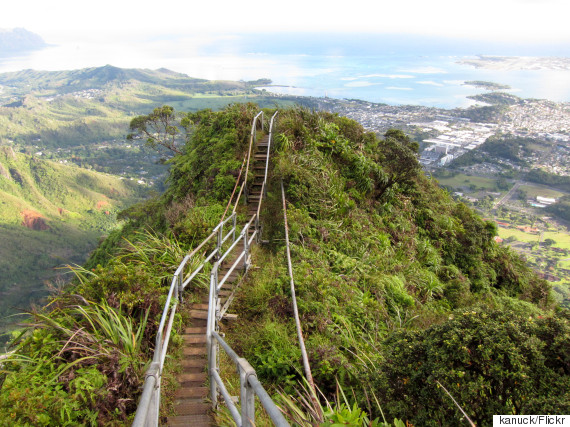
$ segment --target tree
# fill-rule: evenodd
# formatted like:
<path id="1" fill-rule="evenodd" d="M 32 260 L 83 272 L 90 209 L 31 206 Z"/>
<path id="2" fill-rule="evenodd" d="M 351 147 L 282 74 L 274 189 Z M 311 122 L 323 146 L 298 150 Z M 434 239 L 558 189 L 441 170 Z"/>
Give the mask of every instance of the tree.
<path id="1" fill-rule="evenodd" d="M 478 309 L 458 312 L 443 324 L 434 326 L 424 331 L 403 331 L 390 336 L 386 343 L 388 350 L 382 367 L 372 377 L 387 417 L 397 416 L 405 418 L 415 425 L 459 425 L 462 415 L 438 385 L 437 381 L 444 385 L 478 425 L 489 425 L 493 414 L 527 414 L 538 413 L 565 414 L 570 408 L 567 391 L 570 384 L 570 368 L 567 349 L 570 344 L 570 333 L 568 320 L 562 317 L 546 317 L 534 314 L 532 309 L 521 307 L 514 311 L 501 309 L 493 312 Z"/>
<path id="2" fill-rule="evenodd" d="M 550 238 L 546 238 L 543 243 L 545 247 L 550 247 L 555 244 L 556 244 L 556 241 Z"/>
<path id="3" fill-rule="evenodd" d="M 391 129 L 386 132 L 385 139 L 380 145 L 381 153 L 383 156 L 383 166 L 388 175 L 388 179 L 377 187 L 376 191 L 377 197 L 381 197 L 385 192 L 395 184 L 405 187 L 413 185 L 414 180 L 421 171 L 421 166 L 417 159 L 419 148 L 419 144 L 411 139 L 399 130 Z"/>
<path id="4" fill-rule="evenodd" d="M 144 136 L 148 145 L 154 148 L 163 147 L 177 154 L 182 154 L 180 147 L 181 142 L 185 142 L 186 138 L 181 137 L 180 128 L 186 129 L 186 136 L 187 136 L 189 125 L 185 119 L 180 120 L 180 116 L 175 113 L 173 107 L 165 105 L 164 106 L 155 108 L 151 114 L 139 116 L 132 119 L 130 123 L 131 134 L 127 135 L 127 139 L 131 140 L 137 136 Z"/>

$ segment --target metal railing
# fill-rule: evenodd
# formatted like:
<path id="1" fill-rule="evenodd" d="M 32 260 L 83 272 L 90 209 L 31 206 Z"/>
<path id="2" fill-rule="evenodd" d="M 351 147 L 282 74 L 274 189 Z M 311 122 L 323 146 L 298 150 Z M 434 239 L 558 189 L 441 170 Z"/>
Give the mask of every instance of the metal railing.
<path id="1" fill-rule="evenodd" d="M 135 416 L 133 426 L 157 426 L 159 417 L 161 375 L 165 360 L 174 319 L 179 303 L 182 299 L 182 294 L 184 290 L 190 283 L 204 268 L 211 260 L 220 255 L 222 246 L 231 235 L 235 241 L 236 223 L 237 213 L 233 214 L 221 222 L 213 229 L 212 233 L 193 250 L 190 254 L 186 255 L 174 274 L 161 318 L 156 337 L 154 355 L 150 366 L 145 375 L 143 390 Z M 217 236 L 216 246 L 194 270 L 185 273 L 190 260 L 210 241 Z M 232 227 L 224 237 L 223 226 L 232 220 Z"/>
<path id="2" fill-rule="evenodd" d="M 261 111 L 254 117 L 250 134 L 250 142 L 248 151 L 246 171 L 242 188 L 244 191 L 244 196 L 247 203 L 248 195 L 247 183 L 249 170 L 250 160 L 253 146 L 257 136 L 256 133 L 258 120 L 260 120 L 261 128 L 263 130 L 263 121 L 264 115 L 263 111 Z M 241 190 L 239 196 L 238 194 L 238 202 L 241 194 Z M 258 118 L 261 117 L 261 119 Z M 237 207 L 237 201 L 236 204 Z"/>
<path id="3" fill-rule="evenodd" d="M 250 266 L 249 253 L 252 243 L 259 239 L 261 231 L 259 218 L 263 199 L 266 197 L 266 189 L 270 151 L 273 134 L 274 121 L 277 116 L 277 112 L 271 117 L 265 172 L 262 186 L 261 195 L 256 213 L 250 219 L 242 231 L 239 238 L 214 265 L 211 274 L 208 316 L 207 321 L 207 336 L 208 370 L 210 381 L 210 396 L 214 409 L 218 404 L 218 393 L 221 395 L 234 420 L 238 426 L 253 426 L 255 422 L 255 395 L 276 426 L 285 426 L 289 425 L 278 408 L 258 381 L 255 371 L 245 359 L 239 357 L 220 336 L 218 323 L 228 307 L 221 307 L 219 293 L 230 274 L 241 264 L 246 272 Z M 218 356 L 219 345 L 235 364 L 240 378 L 240 390 L 241 414 L 228 392 L 219 374 Z M 243 250 L 238 256 L 220 281 L 218 272 L 222 261 L 236 246 L 239 240 L 243 240 Z M 249 229 L 254 226 L 251 236 L 249 236 Z M 247 178 L 246 174 L 244 185 Z"/>
<path id="4" fill-rule="evenodd" d="M 159 420 L 160 390 L 161 376 L 175 314 L 184 290 L 206 265 L 214 260 L 210 276 L 209 306 L 207 321 L 207 337 L 208 371 L 210 379 L 210 395 L 214 409 L 217 405 L 219 391 L 238 426 L 252 426 L 255 418 L 254 407 L 255 395 L 259 398 L 260 402 L 276 425 L 281 426 L 289 425 L 277 407 L 257 379 L 255 372 L 246 360 L 239 357 L 220 336 L 218 324 L 229 306 L 230 299 L 223 308 L 218 293 L 235 270 L 241 267 L 246 274 L 250 266 L 250 246 L 258 240 L 261 232 L 259 217 L 262 201 L 266 196 L 266 186 L 273 127 L 277 112 L 271 118 L 267 159 L 261 195 L 257 211 L 249 220 L 236 239 L 236 208 L 229 217 L 221 221 L 204 241 L 184 258 L 174 274 L 157 333 L 155 350 L 151 364 L 146 373 L 142 393 L 132 426 L 157 426 Z M 240 376 L 241 415 L 219 376 L 219 368 L 217 358 L 219 344 L 236 365 Z M 216 246 L 195 269 L 187 272 L 190 261 L 216 236 Z M 263 127 L 263 112 L 259 112 L 253 120 L 246 173 L 243 179 L 242 191 L 246 186 L 252 147 L 256 136 L 256 126 L 260 116 Z M 237 246 L 243 240 L 243 248 L 220 281 L 219 270 L 222 263 Z M 232 220 L 232 228 L 224 235 L 224 226 Z M 231 236 L 231 243 L 226 251 L 222 253 L 222 248 Z M 253 226 L 252 236 L 248 235 Z"/>

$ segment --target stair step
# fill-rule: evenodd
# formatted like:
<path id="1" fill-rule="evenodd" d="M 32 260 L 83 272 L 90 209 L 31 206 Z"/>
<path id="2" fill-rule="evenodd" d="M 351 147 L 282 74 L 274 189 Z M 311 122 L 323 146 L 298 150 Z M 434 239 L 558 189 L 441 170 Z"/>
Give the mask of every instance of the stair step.
<path id="1" fill-rule="evenodd" d="M 181 365 L 183 369 L 190 369 L 197 368 L 204 369 L 207 364 L 207 360 L 204 358 L 196 358 L 194 359 L 185 359 L 181 360 Z"/>
<path id="2" fill-rule="evenodd" d="M 174 427 L 181 426 L 210 427 L 212 421 L 208 415 L 185 415 L 187 416 L 168 417 L 167 425 Z"/>
<path id="3" fill-rule="evenodd" d="M 193 334 L 205 334 L 206 332 L 206 328 L 204 327 L 187 327 L 184 329 L 184 333 L 188 335 Z"/>
<path id="4" fill-rule="evenodd" d="M 201 384 L 205 382 L 208 375 L 204 372 L 200 373 L 183 373 L 178 376 L 178 379 L 180 383 L 195 382 L 197 382 Z"/>
<path id="5" fill-rule="evenodd" d="M 209 304 L 207 303 L 201 303 L 199 304 L 194 304 L 192 305 L 192 309 L 197 310 L 208 310 L 209 306 Z"/>
<path id="6" fill-rule="evenodd" d="M 196 319 L 207 319 L 208 313 L 207 311 L 201 310 L 190 310 L 190 317 Z"/>
<path id="7" fill-rule="evenodd" d="M 186 356 L 197 356 L 206 357 L 206 355 L 207 351 L 205 346 L 198 347 L 194 346 L 192 347 L 187 347 L 183 348 L 183 355 Z"/>
<path id="8" fill-rule="evenodd" d="M 205 415 L 211 407 L 211 405 L 207 403 L 184 399 L 174 407 L 176 411 L 179 416 L 190 415 Z"/>
<path id="9" fill-rule="evenodd" d="M 227 296 L 231 295 L 231 291 L 221 291 L 217 294 L 222 297 L 224 296 L 228 297 Z"/>
<path id="10" fill-rule="evenodd" d="M 184 334 L 183 339 L 186 344 L 202 344 L 206 343 L 206 336 L 205 334 L 203 335 L 185 335 Z"/>
<path id="11" fill-rule="evenodd" d="M 183 388 L 179 388 L 175 393 L 175 398 L 197 398 L 206 397 L 210 390 L 206 387 L 185 387 Z"/>

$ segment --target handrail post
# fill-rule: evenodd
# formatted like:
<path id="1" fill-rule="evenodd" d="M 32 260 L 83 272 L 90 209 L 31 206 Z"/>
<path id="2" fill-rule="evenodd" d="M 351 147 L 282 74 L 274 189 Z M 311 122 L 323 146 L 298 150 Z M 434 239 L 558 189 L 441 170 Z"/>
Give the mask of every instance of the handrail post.
<path id="1" fill-rule="evenodd" d="M 223 235 L 223 222 L 219 228 L 218 227 L 217 242 L 217 247 L 216 245 L 217 252 L 216 259 L 220 259 L 219 258 L 221 254 L 221 250 Z"/>
<path id="2" fill-rule="evenodd" d="M 245 271 L 247 271 L 248 265 L 249 245 L 248 241 L 249 223 L 244 229 L 243 235 L 244 243 L 244 262 L 243 266 Z"/>
<path id="3" fill-rule="evenodd" d="M 235 212 L 231 215 L 233 215 L 233 231 L 232 242 L 235 242 L 236 240 L 236 227 L 237 215 Z"/>
<path id="4" fill-rule="evenodd" d="M 216 308 L 217 304 L 216 299 L 218 280 L 218 269 L 219 263 L 215 261 L 211 274 L 209 298 L 209 308 L 207 322 L 207 335 L 208 369 L 210 384 L 210 395 L 213 407 L 216 408 L 217 404 L 217 386 L 212 373 L 217 370 L 216 362 L 217 358 L 216 345 L 215 341 L 212 336 L 212 332 L 215 330 L 216 318 Z"/>
<path id="5" fill-rule="evenodd" d="M 260 225 L 259 215 L 256 215 L 255 224 L 255 228 L 257 232 L 256 237 L 256 242 L 259 243 L 260 239 L 261 230 Z"/>
<path id="6" fill-rule="evenodd" d="M 255 394 L 253 389 L 249 383 L 249 376 L 256 376 L 255 371 L 245 358 L 238 358 L 238 367 L 240 378 L 240 392 L 242 423 L 242 427 L 253 427 L 255 424 Z"/>
<path id="7" fill-rule="evenodd" d="M 183 280 L 182 281 L 183 275 L 183 268 L 182 271 L 181 270 L 180 274 L 175 274 L 176 284 L 177 293 L 177 297 L 179 302 L 182 302 L 182 296 L 183 290 L 182 286 Z"/>

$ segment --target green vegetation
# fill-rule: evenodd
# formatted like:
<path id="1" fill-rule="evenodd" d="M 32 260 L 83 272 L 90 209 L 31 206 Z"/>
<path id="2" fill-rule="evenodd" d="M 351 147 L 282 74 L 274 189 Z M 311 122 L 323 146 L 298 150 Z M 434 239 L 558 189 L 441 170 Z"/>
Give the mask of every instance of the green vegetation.
<path id="1" fill-rule="evenodd" d="M 540 169 L 532 169 L 526 176 L 526 180 L 540 184 L 546 185 L 566 191 L 566 192 L 570 192 L 570 177 L 566 176 L 558 175 L 550 173 Z"/>
<path id="2" fill-rule="evenodd" d="M 551 205 L 546 208 L 547 212 L 548 212 L 559 217 L 566 221 L 570 221 L 570 196 L 565 196 L 560 198 L 557 202 Z"/>
<path id="3" fill-rule="evenodd" d="M 147 114 L 157 107 L 167 102 L 179 111 L 196 111 L 206 108 L 219 110 L 232 103 L 254 101 L 263 107 L 274 107 L 277 101 L 282 105 L 294 105 L 296 98 L 276 98 L 254 88 L 269 82 L 265 79 L 250 82 L 214 81 L 193 78 L 165 69 L 154 70 L 122 69 L 108 65 L 103 67 L 54 72 L 26 70 L 17 72 L 0 74 L 0 84 L 3 89 L 0 95 L 0 141 L 5 145 L 12 145 L 16 150 L 31 154 L 41 151 L 44 158 L 68 160 L 82 166 L 113 174 L 141 178 L 141 171 L 146 173 L 145 179 L 159 183 L 167 168 L 159 162 L 160 156 L 155 152 L 142 149 L 132 142 L 125 141 L 128 125 L 133 117 L 140 114 Z"/>
<path id="4" fill-rule="evenodd" d="M 472 86 L 489 90 L 507 90 L 512 88 L 508 85 L 501 84 L 487 81 L 481 81 L 475 80 L 477 81 L 465 81 L 464 84 Z"/>
<path id="5" fill-rule="evenodd" d="M 280 180 L 285 186 L 299 312 L 314 378 L 323 396 L 328 426 L 352 420 L 354 424 L 378 425 L 391 420 L 396 425 L 444 425 L 460 423 L 461 412 L 439 386 L 443 385 L 478 425 L 491 425 L 490 414 L 567 413 L 570 408 L 567 392 L 570 382 L 568 311 L 554 304 L 549 284 L 535 274 L 515 252 L 494 242 L 497 227 L 451 197 L 423 174 L 416 159 L 418 146 L 402 132 L 391 130 L 380 139 L 350 119 L 295 107 L 280 111 L 270 186 L 262 215 L 265 245 L 253 247 L 253 269 L 232 308 L 240 317 L 222 331 L 235 350 L 252 364 L 265 386 L 293 412 L 295 390 L 302 381 L 300 358 L 293 321 L 281 218 Z M 14 343 L 15 353 L 3 364 L 6 376 L 0 398 L 0 421 L 7 423 L 59 425 L 63 423 L 108 424 L 129 423 L 139 394 L 144 363 L 149 360 L 160 310 L 170 276 L 185 253 L 200 242 L 220 219 L 234 184 L 245 153 L 256 105 L 233 105 L 220 112 L 204 111 L 182 114 L 189 136 L 172 160 L 166 193 L 130 208 L 120 216 L 130 221 L 122 231 L 116 231 L 104 245 L 106 254 L 96 252 L 87 269 L 77 269 L 78 281 L 34 316 L 34 323 Z M 132 346 L 125 346 L 125 331 L 133 337 Z M 78 381 L 91 385 L 81 396 Z M 237 212 L 245 218 L 246 206 L 240 206 Z M 199 284 L 190 296 L 203 291 Z"/>
<path id="6" fill-rule="evenodd" d="M 496 106 L 508 106 L 517 104 L 521 102 L 521 98 L 519 98 L 514 95 L 506 93 L 500 92 L 495 92 L 491 93 L 488 93 L 469 96 L 467 98 L 482 102 Z"/>
<path id="7" fill-rule="evenodd" d="M 511 135 L 503 135 L 499 136 L 494 136 L 489 138 L 475 150 L 469 152 L 455 160 L 452 164 L 454 168 L 477 164 L 485 162 L 496 164 L 505 168 L 504 161 L 506 160 L 516 165 L 527 166 L 529 156 L 537 151 L 543 150 L 547 147 L 536 139 L 519 137 Z M 534 179 L 533 182 L 539 182 Z"/>
<path id="8" fill-rule="evenodd" d="M 3 297 L 0 306 L 0 317 L 4 323 L 7 315 L 27 307 L 49 293 L 44 281 L 55 281 L 61 274 L 60 266 L 67 264 L 83 264 L 89 252 L 95 248 L 101 236 L 116 227 L 116 213 L 127 205 L 141 198 L 146 190 L 138 184 L 112 176 L 40 159 L 15 152 L 9 147 L 0 147 L 0 254 L 0 293 Z"/>

